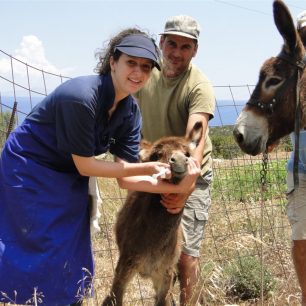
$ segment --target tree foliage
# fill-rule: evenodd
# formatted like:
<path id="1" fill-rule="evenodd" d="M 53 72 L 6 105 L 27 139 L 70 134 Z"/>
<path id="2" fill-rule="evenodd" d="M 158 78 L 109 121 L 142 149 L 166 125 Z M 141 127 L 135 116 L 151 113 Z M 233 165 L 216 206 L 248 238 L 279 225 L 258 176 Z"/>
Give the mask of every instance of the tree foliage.
<path id="1" fill-rule="evenodd" d="M 0 112 L 0 148 L 1 150 L 3 146 L 6 139 L 9 126 L 9 125 L 11 118 L 11 113 L 10 111 Z M 12 128 L 14 128 L 16 124 L 16 120 L 14 120 L 14 123 Z"/>

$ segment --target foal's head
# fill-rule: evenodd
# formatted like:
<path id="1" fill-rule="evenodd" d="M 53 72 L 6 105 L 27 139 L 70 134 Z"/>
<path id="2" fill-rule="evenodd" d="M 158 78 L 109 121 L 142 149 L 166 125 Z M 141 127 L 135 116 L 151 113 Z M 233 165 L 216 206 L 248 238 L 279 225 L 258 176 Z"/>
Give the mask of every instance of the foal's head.
<path id="1" fill-rule="evenodd" d="M 193 155 L 195 149 L 198 145 L 200 141 L 203 136 L 203 126 L 201 122 L 196 122 L 194 126 L 187 137 L 164 137 L 160 139 L 153 143 L 146 142 L 145 140 L 142 144 L 142 148 L 140 152 L 140 157 L 143 162 L 154 161 L 159 161 L 170 164 L 170 167 L 172 176 L 170 182 L 176 184 L 187 174 L 188 158 Z"/>
<path id="2" fill-rule="evenodd" d="M 274 21 L 279 32 L 283 38 L 284 42 L 282 49 L 278 56 L 269 59 L 265 61 L 261 68 L 257 84 L 249 100 L 239 116 L 236 122 L 233 133 L 236 140 L 242 150 L 247 153 L 252 155 L 256 155 L 266 150 L 270 146 L 277 142 L 282 137 L 288 134 L 294 130 L 297 86 L 301 86 L 300 99 L 301 104 L 306 103 L 306 75 L 302 76 L 303 72 L 305 51 L 300 37 L 295 28 L 292 18 L 288 9 L 284 3 L 279 0 L 275 0 L 273 4 Z M 306 112 L 303 117 L 302 124 L 305 124 Z M 303 112 L 303 106 L 299 109 Z"/>

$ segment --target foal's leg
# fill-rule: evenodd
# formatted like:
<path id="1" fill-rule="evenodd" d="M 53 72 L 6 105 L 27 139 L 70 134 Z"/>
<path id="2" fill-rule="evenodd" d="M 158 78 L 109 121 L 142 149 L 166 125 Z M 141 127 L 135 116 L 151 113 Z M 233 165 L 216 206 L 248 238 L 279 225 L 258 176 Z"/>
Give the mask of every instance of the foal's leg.
<path id="1" fill-rule="evenodd" d="M 174 272 L 172 268 L 168 268 L 170 269 L 165 269 L 158 271 L 161 273 L 156 272 L 151 275 L 156 295 L 155 300 L 155 306 L 171 306 L 173 305 L 172 290 L 173 284 Z"/>
<path id="2" fill-rule="evenodd" d="M 122 306 L 124 292 L 129 282 L 137 272 L 136 266 L 137 264 L 131 259 L 124 259 L 120 257 L 115 270 L 115 273 L 111 290 L 110 294 L 106 297 L 102 304 L 102 306 Z"/>

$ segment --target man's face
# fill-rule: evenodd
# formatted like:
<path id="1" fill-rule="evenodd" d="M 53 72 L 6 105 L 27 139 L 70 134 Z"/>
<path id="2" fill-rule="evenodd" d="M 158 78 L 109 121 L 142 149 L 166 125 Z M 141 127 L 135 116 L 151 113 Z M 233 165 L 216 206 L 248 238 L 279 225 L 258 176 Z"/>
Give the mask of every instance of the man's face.
<path id="1" fill-rule="evenodd" d="M 198 46 L 197 41 L 190 38 L 185 37 L 176 35 L 162 35 L 160 42 L 160 49 L 162 50 L 163 58 L 163 72 L 166 77 L 175 77 L 179 75 L 187 69 L 192 58 L 196 55 Z"/>

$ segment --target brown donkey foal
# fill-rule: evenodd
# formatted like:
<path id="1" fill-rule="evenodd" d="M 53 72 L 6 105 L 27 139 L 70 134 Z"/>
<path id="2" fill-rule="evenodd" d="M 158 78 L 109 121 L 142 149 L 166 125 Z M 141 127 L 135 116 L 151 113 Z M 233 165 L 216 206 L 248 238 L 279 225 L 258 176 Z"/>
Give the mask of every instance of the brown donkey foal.
<path id="1" fill-rule="evenodd" d="M 117 264 L 110 294 L 106 297 L 102 305 L 107 306 L 122 305 L 123 301 L 123 296 L 128 283 L 133 277 L 137 273 L 146 278 L 151 278 L 156 293 L 155 302 L 155 306 L 168 306 L 172 305 L 172 299 L 171 292 L 173 284 L 173 279 L 176 267 L 181 251 L 181 237 L 180 224 L 182 213 L 174 214 L 169 214 L 160 202 L 161 196 L 157 194 L 133 191 L 129 195 L 124 205 L 118 214 L 115 227 L 116 239 L 119 250 L 119 259 Z M 175 184 L 179 183 L 187 173 L 188 157 L 192 155 L 193 151 L 196 147 L 203 136 L 203 127 L 201 122 L 197 122 L 194 126 L 188 137 L 164 137 L 152 144 L 146 143 L 140 154 L 143 162 L 154 161 L 169 162 L 172 176 L 169 182 Z"/>

